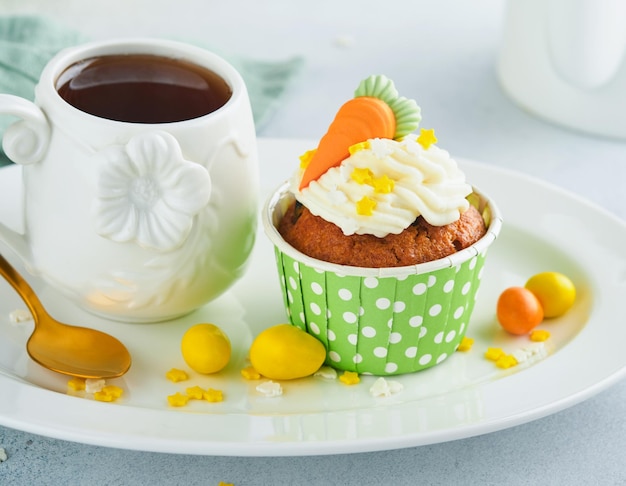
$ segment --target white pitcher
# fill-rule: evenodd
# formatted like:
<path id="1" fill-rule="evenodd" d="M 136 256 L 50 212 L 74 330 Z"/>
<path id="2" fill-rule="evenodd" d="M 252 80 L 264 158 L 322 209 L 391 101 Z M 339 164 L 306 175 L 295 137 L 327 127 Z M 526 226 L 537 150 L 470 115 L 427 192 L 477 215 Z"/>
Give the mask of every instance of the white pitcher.
<path id="1" fill-rule="evenodd" d="M 622 0 L 508 0 L 498 66 L 498 74 L 503 88 L 516 102 L 533 113 L 564 126 L 603 136 L 626 138 L 626 2 Z"/>

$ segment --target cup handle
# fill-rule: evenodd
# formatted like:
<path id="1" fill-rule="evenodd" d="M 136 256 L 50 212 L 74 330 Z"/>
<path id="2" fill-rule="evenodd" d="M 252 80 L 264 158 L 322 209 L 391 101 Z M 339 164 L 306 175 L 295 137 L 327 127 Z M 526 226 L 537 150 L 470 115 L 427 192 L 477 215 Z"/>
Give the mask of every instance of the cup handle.
<path id="1" fill-rule="evenodd" d="M 21 119 L 8 127 L 3 136 L 3 148 L 7 156 L 14 162 L 22 165 L 36 163 L 42 159 L 47 150 L 50 137 L 50 129 L 46 116 L 38 106 L 28 100 L 12 95 L 0 94 L 0 113 L 15 116 Z M 0 222 L 0 241 L 4 242 L 27 266 L 30 259 L 30 249 L 25 236 L 12 229 Z"/>
<path id="2" fill-rule="evenodd" d="M 35 163 L 40 161 L 46 153 L 50 138 L 50 127 L 43 111 L 35 104 L 25 99 L 10 94 L 0 94 L 0 113 L 15 116 L 22 119 L 8 127 L 4 134 L 3 141 L 3 148 L 5 153 L 13 162 L 24 165 Z"/>

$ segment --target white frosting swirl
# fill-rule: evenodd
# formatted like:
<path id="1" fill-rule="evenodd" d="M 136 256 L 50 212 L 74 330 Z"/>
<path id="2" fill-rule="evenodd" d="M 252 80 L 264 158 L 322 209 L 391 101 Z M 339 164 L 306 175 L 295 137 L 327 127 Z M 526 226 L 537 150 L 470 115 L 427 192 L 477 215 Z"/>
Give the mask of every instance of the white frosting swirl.
<path id="1" fill-rule="evenodd" d="M 472 192 L 471 186 L 465 183 L 465 176 L 448 152 L 433 145 L 425 150 L 419 144 L 413 134 L 400 141 L 385 139 L 372 139 L 368 141 L 369 147 L 357 151 L 338 166 L 330 169 L 317 180 L 312 182 L 300 192 L 298 188 L 303 171 L 296 173 L 290 182 L 290 188 L 296 198 L 314 214 L 340 227 L 345 235 L 358 234 L 372 234 L 378 237 L 383 237 L 390 233 L 399 234 L 421 214 L 430 225 L 442 226 L 456 221 L 469 206 L 466 196 Z M 370 214 L 359 214 L 359 202 L 365 199 L 373 207 Z M 369 174 L 364 182 L 362 177 L 355 180 L 353 174 Z"/>

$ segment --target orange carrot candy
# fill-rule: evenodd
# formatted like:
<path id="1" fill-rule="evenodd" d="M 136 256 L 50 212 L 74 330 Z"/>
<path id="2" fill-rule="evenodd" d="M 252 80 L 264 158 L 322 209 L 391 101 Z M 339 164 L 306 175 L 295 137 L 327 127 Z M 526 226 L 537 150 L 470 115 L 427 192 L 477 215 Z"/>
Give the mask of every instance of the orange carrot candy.
<path id="1" fill-rule="evenodd" d="M 355 92 L 355 97 L 342 105 L 304 170 L 300 184 L 300 190 L 308 186 L 311 181 L 316 180 L 331 168 L 339 165 L 349 155 L 349 147 L 372 138 L 381 138 L 398 139 L 416 129 L 421 119 L 420 110 L 415 101 L 400 97 L 392 81 L 382 75 L 371 76 L 360 83 Z"/>

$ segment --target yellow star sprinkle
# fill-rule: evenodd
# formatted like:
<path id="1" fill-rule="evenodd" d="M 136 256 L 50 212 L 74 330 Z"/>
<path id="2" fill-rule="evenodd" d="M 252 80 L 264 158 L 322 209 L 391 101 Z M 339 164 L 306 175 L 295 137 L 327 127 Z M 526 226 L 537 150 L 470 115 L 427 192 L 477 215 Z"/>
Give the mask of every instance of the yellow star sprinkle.
<path id="1" fill-rule="evenodd" d="M 165 375 L 167 379 L 173 382 L 175 382 L 184 381 L 188 379 L 188 376 L 186 372 L 182 370 L 174 368 L 172 368 Z"/>
<path id="2" fill-rule="evenodd" d="M 124 390 L 121 388 L 117 386 L 113 385 L 107 385 L 102 388 L 102 389 L 100 393 L 103 393 L 112 397 L 115 399 L 120 398 L 123 394 Z"/>
<path id="3" fill-rule="evenodd" d="M 424 129 L 422 128 L 418 137 L 417 142 L 422 146 L 424 150 L 428 150 L 431 145 L 437 142 L 437 139 L 434 133 L 434 129 Z"/>
<path id="4" fill-rule="evenodd" d="M 123 394 L 123 389 L 119 387 L 112 385 L 108 385 L 101 388 L 103 389 L 94 393 L 94 399 L 98 401 L 105 402 L 112 402 L 120 398 Z"/>
<path id="5" fill-rule="evenodd" d="M 248 366 L 248 367 L 241 369 L 241 374 L 244 379 L 249 380 L 257 380 L 261 378 L 261 376 L 259 372 L 251 366 Z"/>
<path id="6" fill-rule="evenodd" d="M 495 348 L 489 347 L 485 353 L 485 358 L 492 361 L 496 361 L 502 357 L 505 356 L 505 352 L 500 348 Z"/>
<path id="7" fill-rule="evenodd" d="M 103 391 L 99 391 L 94 393 L 94 398 L 96 401 L 105 402 L 113 402 L 116 398 L 112 395 L 108 394 Z"/>
<path id="8" fill-rule="evenodd" d="M 545 341 L 549 339 L 550 335 L 549 331 L 545 330 L 541 330 L 537 329 L 538 330 L 533 330 L 530 334 L 530 340 L 534 342 L 541 342 Z"/>
<path id="9" fill-rule="evenodd" d="M 496 365 L 498 368 L 507 369 L 516 366 L 518 363 L 515 357 L 511 355 L 505 355 L 496 360 Z"/>
<path id="10" fill-rule="evenodd" d="M 464 336 L 461 341 L 457 349 L 457 351 L 464 352 L 469 351 L 472 347 L 474 343 L 474 339 L 470 338 Z"/>
<path id="11" fill-rule="evenodd" d="M 204 391 L 201 387 L 196 385 L 197 386 L 190 387 L 186 389 L 186 394 L 190 399 L 194 399 L 201 400 L 203 397 Z"/>
<path id="12" fill-rule="evenodd" d="M 300 161 L 300 169 L 304 169 L 308 166 L 316 151 L 316 149 L 312 149 L 307 151 L 299 157 Z"/>
<path id="13" fill-rule="evenodd" d="M 86 386 L 85 380 L 80 378 L 75 377 L 71 379 L 70 379 L 67 384 L 68 388 L 74 391 L 80 391 L 85 390 L 85 386 Z"/>
<path id="14" fill-rule="evenodd" d="M 344 371 L 344 373 L 339 377 L 340 381 L 347 385 L 352 385 L 357 384 L 360 382 L 360 378 L 358 374 L 358 373 L 350 371 Z"/>
<path id="15" fill-rule="evenodd" d="M 360 184 L 370 184 L 373 179 L 373 174 L 370 169 L 366 168 L 355 168 L 350 176 L 353 180 Z"/>
<path id="16" fill-rule="evenodd" d="M 214 402 L 219 402 L 223 401 L 223 394 L 221 390 L 216 390 L 214 389 L 210 388 L 204 392 L 203 397 L 206 401 L 216 403 Z"/>
<path id="17" fill-rule="evenodd" d="M 188 401 L 189 401 L 189 397 L 180 393 L 181 392 L 177 392 L 177 393 L 173 395 L 169 395 L 167 398 L 169 405 L 175 407 L 181 407 L 187 405 Z"/>
<path id="18" fill-rule="evenodd" d="M 382 194 L 387 194 L 392 192 L 394 188 L 395 182 L 386 175 L 381 177 L 373 180 L 371 184 L 374 188 L 375 193 Z"/>
<path id="19" fill-rule="evenodd" d="M 356 208 L 357 214 L 367 216 L 371 216 L 377 204 L 376 201 L 366 196 L 359 200 L 356 204 Z"/>
<path id="20" fill-rule="evenodd" d="M 361 150 L 369 149 L 371 145 L 369 141 L 365 141 L 353 145 L 349 147 L 349 151 L 350 155 L 354 155 L 357 152 Z"/>

